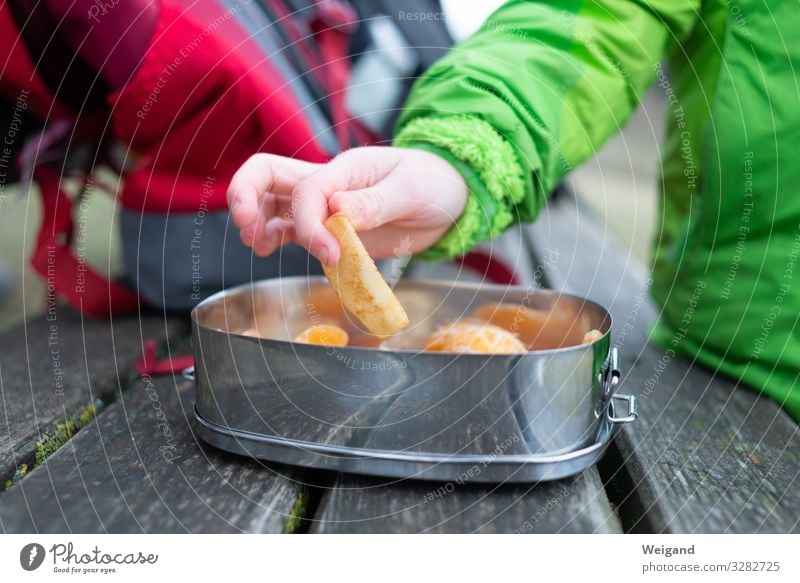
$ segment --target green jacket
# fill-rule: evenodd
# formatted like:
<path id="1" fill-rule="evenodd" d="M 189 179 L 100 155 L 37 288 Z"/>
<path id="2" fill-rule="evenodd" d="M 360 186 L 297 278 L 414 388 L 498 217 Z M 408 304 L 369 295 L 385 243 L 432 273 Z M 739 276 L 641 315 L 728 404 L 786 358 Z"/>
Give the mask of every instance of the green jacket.
<path id="1" fill-rule="evenodd" d="M 459 254 L 519 221 L 531 221 L 545 203 L 546 196 L 566 173 L 592 155 L 601 144 L 623 126 L 650 85 L 660 83 L 667 93 L 667 137 L 663 151 L 660 226 L 654 246 L 652 295 L 663 308 L 652 338 L 671 355 L 683 354 L 765 392 L 800 420 L 800 280 L 800 116 L 800 12 L 796 1 L 726 0 L 561 0 L 553 1 L 510 1 L 499 9 L 474 36 L 457 46 L 418 80 L 399 122 L 395 144 L 426 148 L 445 156 L 461 170 L 471 190 L 465 213 L 451 231 L 426 254 L 433 259 Z M 660 62 L 668 59 L 669 76 Z"/>

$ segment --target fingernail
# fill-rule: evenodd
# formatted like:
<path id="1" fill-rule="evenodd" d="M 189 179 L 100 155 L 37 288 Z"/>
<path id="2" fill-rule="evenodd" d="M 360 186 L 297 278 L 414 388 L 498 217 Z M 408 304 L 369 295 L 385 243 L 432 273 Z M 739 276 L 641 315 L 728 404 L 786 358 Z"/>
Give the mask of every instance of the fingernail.
<path id="1" fill-rule="evenodd" d="M 320 259 L 323 264 L 327 266 L 330 255 L 329 251 L 328 249 L 323 247 L 320 252 Z"/>

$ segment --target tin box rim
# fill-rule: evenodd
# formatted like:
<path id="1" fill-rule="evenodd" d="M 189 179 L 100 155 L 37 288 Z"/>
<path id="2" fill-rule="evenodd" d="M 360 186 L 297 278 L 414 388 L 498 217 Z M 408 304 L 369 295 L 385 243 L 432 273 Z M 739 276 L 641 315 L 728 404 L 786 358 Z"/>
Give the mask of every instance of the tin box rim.
<path id="1" fill-rule="evenodd" d="M 537 287 L 531 293 L 565 298 L 587 305 L 601 313 L 608 323 L 607 328 L 600 337 L 589 343 L 546 349 L 538 349 L 519 354 L 479 354 L 450 351 L 427 351 L 419 349 L 395 348 L 382 349 L 358 346 L 339 347 L 340 350 L 354 351 L 358 353 L 370 353 L 379 352 L 383 354 L 424 355 L 436 358 L 481 358 L 498 357 L 521 358 L 532 355 L 562 354 L 573 351 L 584 350 L 604 341 L 609 337 L 614 324 L 612 315 L 607 309 L 595 301 L 580 295 Z M 279 286 L 284 282 L 288 285 L 303 282 L 328 284 L 326 277 L 321 275 L 309 276 L 300 275 L 265 279 L 240 284 L 217 292 L 198 303 L 192 310 L 190 316 L 193 323 L 201 328 L 233 336 L 246 341 L 262 344 L 275 343 L 282 345 L 302 346 L 304 350 L 314 350 L 322 352 L 330 348 L 326 346 L 296 342 L 288 340 L 250 336 L 202 323 L 199 312 L 211 305 L 232 296 L 262 287 Z M 479 282 L 456 282 L 444 280 L 418 279 L 400 280 L 397 285 L 422 285 L 430 287 L 451 289 L 455 288 L 503 292 L 526 290 L 528 286 L 499 284 Z"/>

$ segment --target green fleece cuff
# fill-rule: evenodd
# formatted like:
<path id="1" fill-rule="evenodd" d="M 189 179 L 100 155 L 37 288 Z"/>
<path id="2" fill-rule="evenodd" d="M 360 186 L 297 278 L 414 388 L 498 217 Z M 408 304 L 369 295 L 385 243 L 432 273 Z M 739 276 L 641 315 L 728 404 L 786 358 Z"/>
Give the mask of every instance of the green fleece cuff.
<path id="1" fill-rule="evenodd" d="M 514 221 L 513 207 L 525 198 L 525 182 L 522 168 L 511 145 L 497 133 L 491 125 L 474 116 L 418 117 L 399 130 L 393 143 L 397 147 L 417 147 L 438 154 L 453 164 L 463 177 L 470 191 L 464 213 L 450 230 L 432 248 L 419 255 L 426 259 L 441 259 L 463 255 L 483 240 L 497 236 Z"/>
<path id="2" fill-rule="evenodd" d="M 440 240 L 428 249 L 417 254 L 418 257 L 427 260 L 441 260 L 462 256 L 482 241 L 490 237 L 490 228 L 493 220 L 497 213 L 499 204 L 489 192 L 475 171 L 446 150 L 441 149 L 424 142 L 409 143 L 407 146 L 427 151 L 443 158 L 451 164 L 462 176 L 468 189 L 468 196 L 464 210 L 459 218 Z"/>

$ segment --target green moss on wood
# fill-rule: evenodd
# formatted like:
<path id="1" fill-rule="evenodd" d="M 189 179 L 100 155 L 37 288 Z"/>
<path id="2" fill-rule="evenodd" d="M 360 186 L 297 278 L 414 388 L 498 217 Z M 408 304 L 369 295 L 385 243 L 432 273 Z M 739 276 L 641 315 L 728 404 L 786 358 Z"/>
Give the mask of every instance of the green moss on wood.
<path id="1" fill-rule="evenodd" d="M 29 468 L 28 464 L 23 463 L 17 467 L 17 469 L 13 476 L 9 479 L 5 481 L 4 490 L 10 489 L 14 484 L 20 480 L 29 472 Z"/>
<path id="2" fill-rule="evenodd" d="M 53 432 L 44 434 L 40 440 L 36 442 L 33 457 L 29 463 L 19 465 L 15 473 L 3 483 L 3 491 L 7 490 L 22 479 L 25 475 L 34 469 L 59 449 L 81 429 L 90 423 L 104 408 L 117 400 L 121 394 L 133 387 L 141 377 L 135 370 L 130 369 L 118 385 L 116 381 L 107 380 L 107 386 L 102 382 L 96 385 L 100 387 L 101 396 L 86 405 L 78 412 L 62 423 L 57 424 Z M 164 358 L 180 349 L 190 341 L 191 337 L 190 332 L 183 331 L 173 338 L 159 342 L 156 349 L 157 358 Z"/>
<path id="3" fill-rule="evenodd" d="M 36 442 L 34 456 L 31 464 L 20 464 L 13 476 L 5 482 L 3 490 L 7 490 L 23 478 L 31 471 L 43 463 L 54 453 L 59 449 L 81 429 L 90 423 L 105 406 L 104 402 L 98 398 L 86 405 L 79 411 L 64 422 L 57 424 L 54 431 L 43 435 L 40 440 Z"/>
<path id="4" fill-rule="evenodd" d="M 36 443 L 35 461 L 34 467 L 38 466 L 59 449 L 81 429 L 94 419 L 104 405 L 101 400 L 95 400 L 84 407 L 77 413 L 64 422 L 57 424 L 54 432 L 44 434 L 41 440 Z"/>
<path id="5" fill-rule="evenodd" d="M 307 513 L 309 501 L 309 492 L 305 489 L 301 489 L 288 516 L 283 529 L 283 534 L 293 534 L 298 532 L 304 519 L 307 517 Z"/>

